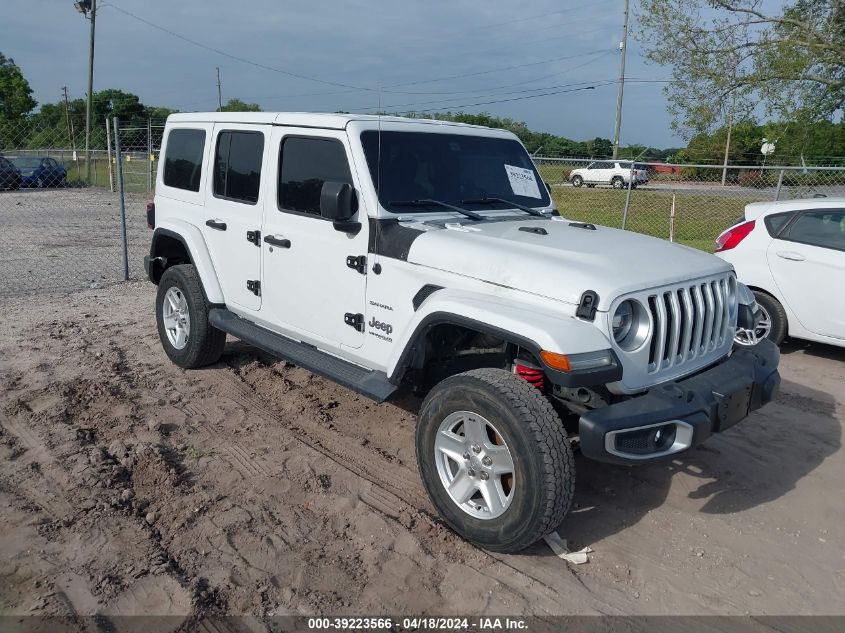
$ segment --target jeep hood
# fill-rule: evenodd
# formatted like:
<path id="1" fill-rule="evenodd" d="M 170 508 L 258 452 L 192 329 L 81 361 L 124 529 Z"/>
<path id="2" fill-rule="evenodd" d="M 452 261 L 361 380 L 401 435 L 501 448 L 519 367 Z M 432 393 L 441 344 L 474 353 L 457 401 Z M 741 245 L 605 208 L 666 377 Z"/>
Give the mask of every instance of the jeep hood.
<path id="1" fill-rule="evenodd" d="M 577 305 L 584 291 L 592 290 L 599 294 L 599 310 L 608 310 L 612 301 L 622 294 L 727 272 L 733 267 L 719 258 L 701 251 L 637 233 L 598 226 L 593 230 L 570 225 L 570 220 L 529 219 L 466 223 L 459 228 L 439 228 L 426 230 L 413 241 L 408 254 L 408 262 L 442 270 Z"/>

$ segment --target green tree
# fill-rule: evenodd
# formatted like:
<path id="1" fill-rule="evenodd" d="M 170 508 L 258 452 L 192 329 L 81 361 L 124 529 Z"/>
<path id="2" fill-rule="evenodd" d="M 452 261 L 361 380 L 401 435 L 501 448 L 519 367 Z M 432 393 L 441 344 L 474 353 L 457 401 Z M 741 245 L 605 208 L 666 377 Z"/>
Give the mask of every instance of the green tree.
<path id="1" fill-rule="evenodd" d="M 32 97 L 32 89 L 20 69 L 13 60 L 0 53 L 0 117 L 9 120 L 17 119 L 29 113 L 36 107 L 37 103 Z"/>
<path id="2" fill-rule="evenodd" d="M 768 115 L 784 120 L 818 121 L 832 118 L 845 104 L 845 3 L 841 0 L 790 0 L 780 12 L 766 12 L 759 0 L 640 0 L 638 37 L 644 45 L 648 60 L 670 68 L 672 80 L 665 89 L 675 130 L 688 138 L 735 120 L 746 120 L 760 102 Z"/>
<path id="3" fill-rule="evenodd" d="M 233 98 L 223 105 L 220 111 L 225 112 L 261 112 L 262 110 L 258 104 L 252 103 L 247 103 L 237 98 Z"/>

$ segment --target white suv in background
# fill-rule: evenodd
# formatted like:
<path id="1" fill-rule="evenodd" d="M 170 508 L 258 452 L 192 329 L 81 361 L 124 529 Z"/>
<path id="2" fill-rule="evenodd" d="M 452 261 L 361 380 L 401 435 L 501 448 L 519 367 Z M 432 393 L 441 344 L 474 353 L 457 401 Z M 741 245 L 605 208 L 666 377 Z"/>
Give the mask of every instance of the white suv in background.
<path id="1" fill-rule="evenodd" d="M 648 182 L 648 175 L 644 165 L 623 161 L 595 161 L 584 168 L 572 170 L 568 178 L 574 187 L 579 187 L 585 184 L 589 187 L 594 187 L 599 184 L 607 184 L 616 189 L 626 188 L 633 176 L 632 188 Z"/>
<path id="2" fill-rule="evenodd" d="M 845 346 L 845 197 L 751 203 L 746 206 L 744 216 L 717 238 L 716 254 L 734 265 L 739 279 L 752 289 L 764 316 L 755 331 L 737 330 L 737 344 L 754 344 L 759 338 L 768 338 L 779 345 L 786 336 L 841 346 Z"/>

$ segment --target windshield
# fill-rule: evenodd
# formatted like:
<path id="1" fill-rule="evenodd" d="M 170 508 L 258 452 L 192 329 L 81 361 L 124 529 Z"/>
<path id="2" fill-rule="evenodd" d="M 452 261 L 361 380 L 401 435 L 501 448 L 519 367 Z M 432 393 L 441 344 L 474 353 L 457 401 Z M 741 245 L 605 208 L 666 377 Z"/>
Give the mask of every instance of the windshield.
<path id="1" fill-rule="evenodd" d="M 548 192 L 531 159 L 521 144 L 511 139 L 469 135 L 436 133 L 383 131 L 371 130 L 362 132 L 361 139 L 368 166 L 382 206 L 389 211 L 396 213 L 431 212 L 438 210 L 437 206 L 399 204 L 400 202 L 432 200 L 464 207 L 463 201 L 474 199 L 499 198 L 529 207 L 545 207 L 550 204 Z M 485 212 L 476 205 L 471 205 L 474 211 Z M 507 205 L 499 205 L 500 210 Z"/>
<path id="2" fill-rule="evenodd" d="M 24 157 L 20 158 L 15 158 L 14 163 L 20 168 L 36 168 L 41 164 L 41 159 L 36 157 Z"/>

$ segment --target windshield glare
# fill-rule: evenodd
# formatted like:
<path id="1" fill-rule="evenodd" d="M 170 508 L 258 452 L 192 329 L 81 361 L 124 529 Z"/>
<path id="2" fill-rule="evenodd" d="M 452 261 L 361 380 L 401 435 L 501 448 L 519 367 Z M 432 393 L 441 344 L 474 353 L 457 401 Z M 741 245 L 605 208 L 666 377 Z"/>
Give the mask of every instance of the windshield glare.
<path id="1" fill-rule="evenodd" d="M 531 159 L 521 144 L 513 139 L 457 134 L 368 130 L 361 133 L 361 139 L 368 166 L 382 206 L 393 213 L 404 213 L 444 211 L 435 207 L 398 205 L 394 203 L 418 200 L 434 200 L 483 212 L 489 209 L 506 209 L 507 205 L 462 204 L 464 200 L 484 198 L 500 198 L 530 207 L 545 207 L 550 204 L 548 192 Z"/>

